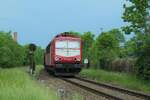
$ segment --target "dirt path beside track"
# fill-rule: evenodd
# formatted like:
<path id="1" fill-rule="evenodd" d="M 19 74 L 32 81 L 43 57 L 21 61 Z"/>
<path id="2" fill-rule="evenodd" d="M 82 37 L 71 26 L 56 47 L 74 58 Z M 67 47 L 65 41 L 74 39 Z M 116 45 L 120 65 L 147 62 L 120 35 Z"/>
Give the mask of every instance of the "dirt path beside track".
<path id="1" fill-rule="evenodd" d="M 62 100 L 108 100 L 104 97 L 98 96 L 90 92 L 80 88 L 65 81 L 64 81 L 58 77 L 55 77 L 51 75 L 44 70 L 41 70 L 41 71 L 38 78 L 39 82 L 45 85 L 47 88 L 56 90 L 57 91 L 57 95 L 62 98 L 60 99 Z"/>

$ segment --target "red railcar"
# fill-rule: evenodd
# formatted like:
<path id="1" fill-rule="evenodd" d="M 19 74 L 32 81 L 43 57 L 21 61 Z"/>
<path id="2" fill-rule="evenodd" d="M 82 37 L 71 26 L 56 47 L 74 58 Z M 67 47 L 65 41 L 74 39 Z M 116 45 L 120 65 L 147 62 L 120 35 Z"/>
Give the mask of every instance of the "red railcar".
<path id="1" fill-rule="evenodd" d="M 48 45 L 46 48 L 46 50 L 44 58 L 44 64 L 46 69 L 50 71 L 54 72 L 55 75 L 67 75 L 71 76 L 77 74 L 81 71 L 82 59 L 82 43 L 81 38 L 70 34 L 65 32 L 65 33 L 60 34 L 55 37 Z"/>

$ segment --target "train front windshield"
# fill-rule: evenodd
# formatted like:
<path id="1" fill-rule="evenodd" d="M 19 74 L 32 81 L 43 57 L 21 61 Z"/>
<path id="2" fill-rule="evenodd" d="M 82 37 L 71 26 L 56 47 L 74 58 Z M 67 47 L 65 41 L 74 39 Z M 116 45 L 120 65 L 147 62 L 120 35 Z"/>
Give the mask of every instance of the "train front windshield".
<path id="1" fill-rule="evenodd" d="M 56 55 L 67 57 L 76 56 L 80 55 L 80 41 L 76 41 L 66 40 L 62 40 L 64 41 L 57 40 L 55 45 L 56 49 Z"/>

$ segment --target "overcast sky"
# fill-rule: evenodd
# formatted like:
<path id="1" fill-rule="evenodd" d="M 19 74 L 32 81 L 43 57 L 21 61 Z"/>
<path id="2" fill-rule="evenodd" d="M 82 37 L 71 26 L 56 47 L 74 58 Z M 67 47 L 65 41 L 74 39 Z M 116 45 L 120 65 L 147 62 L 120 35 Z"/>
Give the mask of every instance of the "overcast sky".
<path id="1" fill-rule="evenodd" d="M 104 32 L 113 28 L 118 28 L 124 25 L 122 18 L 121 20 L 121 18 L 123 11 L 123 7 L 122 5 L 127 1 L 123 0 L 0 0 L 0 30 L 5 31 L 9 31 L 9 30 L 18 32 L 19 38 L 19 42 L 20 44 L 35 43 L 43 47 L 45 47 L 53 37 L 57 34 L 61 32 L 70 31 L 75 31 L 83 33 L 83 32 L 90 31 L 97 35 L 101 32 L 102 27 Z"/>

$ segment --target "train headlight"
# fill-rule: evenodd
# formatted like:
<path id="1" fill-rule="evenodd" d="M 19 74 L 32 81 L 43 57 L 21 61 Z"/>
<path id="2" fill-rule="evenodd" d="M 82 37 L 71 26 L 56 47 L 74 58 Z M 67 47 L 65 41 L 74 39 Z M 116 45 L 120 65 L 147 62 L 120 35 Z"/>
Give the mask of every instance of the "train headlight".
<path id="1" fill-rule="evenodd" d="M 59 61 L 59 58 L 57 57 L 55 57 L 55 61 Z"/>

